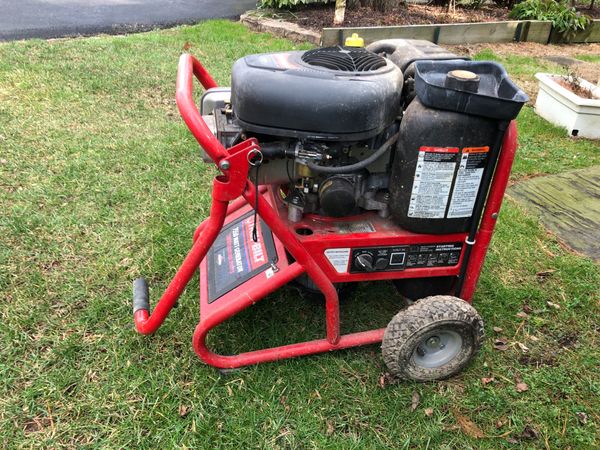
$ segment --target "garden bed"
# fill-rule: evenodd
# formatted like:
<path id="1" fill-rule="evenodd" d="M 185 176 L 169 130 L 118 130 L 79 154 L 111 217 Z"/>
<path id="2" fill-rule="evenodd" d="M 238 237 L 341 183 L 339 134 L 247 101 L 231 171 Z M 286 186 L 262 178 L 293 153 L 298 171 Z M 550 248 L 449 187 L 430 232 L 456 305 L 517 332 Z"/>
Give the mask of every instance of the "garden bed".
<path id="1" fill-rule="evenodd" d="M 509 10 L 495 5 L 484 5 L 477 9 L 458 5 L 454 14 L 447 13 L 447 7 L 422 4 L 409 4 L 408 7 L 399 7 L 387 13 L 379 12 L 367 7 L 361 7 L 354 10 L 346 9 L 343 27 L 386 26 L 430 24 L 488 22 L 511 20 L 508 17 Z M 300 7 L 291 11 L 279 11 L 275 13 L 265 13 L 276 18 L 295 23 L 303 27 L 317 31 L 333 25 L 334 5 L 307 6 Z M 586 7 L 581 9 L 581 12 L 593 18 L 600 18 L 600 8 L 590 10 Z"/>

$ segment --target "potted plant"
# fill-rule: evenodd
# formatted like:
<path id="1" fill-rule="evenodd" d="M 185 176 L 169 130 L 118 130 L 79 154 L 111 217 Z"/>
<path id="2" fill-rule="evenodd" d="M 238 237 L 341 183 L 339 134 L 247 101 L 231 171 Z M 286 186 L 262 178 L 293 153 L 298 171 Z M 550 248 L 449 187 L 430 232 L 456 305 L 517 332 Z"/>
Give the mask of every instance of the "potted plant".
<path id="1" fill-rule="evenodd" d="M 600 139 L 600 87 L 593 84 L 579 77 L 573 73 L 565 76 L 542 73 L 537 73 L 536 77 L 539 81 L 539 89 L 535 107 L 536 113 L 550 122 L 567 129 L 569 136 L 579 136 L 594 139 Z"/>

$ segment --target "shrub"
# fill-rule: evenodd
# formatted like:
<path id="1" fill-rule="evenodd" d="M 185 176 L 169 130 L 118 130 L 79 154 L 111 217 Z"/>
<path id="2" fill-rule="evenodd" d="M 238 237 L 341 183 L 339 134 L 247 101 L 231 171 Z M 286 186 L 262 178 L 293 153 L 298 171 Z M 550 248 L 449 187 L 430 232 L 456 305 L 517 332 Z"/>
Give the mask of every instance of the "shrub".
<path id="1" fill-rule="evenodd" d="M 547 20 L 552 22 L 557 31 L 562 34 L 568 39 L 573 37 L 577 31 L 585 29 L 590 22 L 590 18 L 577 12 L 575 8 L 567 5 L 566 0 L 557 1 L 553 0 L 525 0 L 514 7 L 508 16 L 517 19 Z"/>

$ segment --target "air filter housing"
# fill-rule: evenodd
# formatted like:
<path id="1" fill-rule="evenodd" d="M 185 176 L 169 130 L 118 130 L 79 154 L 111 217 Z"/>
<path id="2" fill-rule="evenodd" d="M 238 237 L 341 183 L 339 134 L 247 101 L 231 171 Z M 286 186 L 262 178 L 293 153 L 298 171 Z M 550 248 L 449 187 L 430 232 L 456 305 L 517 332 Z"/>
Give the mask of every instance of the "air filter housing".
<path id="1" fill-rule="evenodd" d="M 280 136 L 332 140 L 360 140 L 375 136 L 392 123 L 400 112 L 403 77 L 399 69 L 386 59 L 365 49 L 346 47 L 328 47 L 302 52 L 290 52 L 250 55 L 240 59 L 233 65 L 231 99 L 236 119 L 243 128 L 252 132 Z"/>

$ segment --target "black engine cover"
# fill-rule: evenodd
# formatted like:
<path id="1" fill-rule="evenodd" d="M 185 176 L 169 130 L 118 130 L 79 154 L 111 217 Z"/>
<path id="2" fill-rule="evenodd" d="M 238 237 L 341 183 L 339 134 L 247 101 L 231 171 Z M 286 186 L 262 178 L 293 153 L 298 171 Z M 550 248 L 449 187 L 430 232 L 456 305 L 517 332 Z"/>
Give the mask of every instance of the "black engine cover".
<path id="1" fill-rule="evenodd" d="M 386 59 L 363 48 L 331 47 L 303 51 L 250 55 L 240 59 L 234 65 L 232 71 L 232 93 L 231 99 L 235 115 L 240 125 L 251 132 L 290 137 L 333 140 L 361 140 L 377 135 L 393 122 L 400 113 L 403 76 L 398 67 Z"/>

